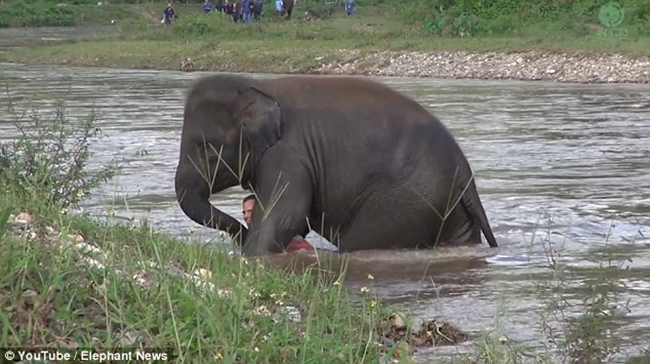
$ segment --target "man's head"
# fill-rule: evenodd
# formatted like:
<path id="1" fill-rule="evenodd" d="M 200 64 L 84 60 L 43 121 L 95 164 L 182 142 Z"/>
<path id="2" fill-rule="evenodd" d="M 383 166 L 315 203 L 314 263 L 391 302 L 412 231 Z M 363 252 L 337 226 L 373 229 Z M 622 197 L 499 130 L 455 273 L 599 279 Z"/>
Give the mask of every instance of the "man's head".
<path id="1" fill-rule="evenodd" d="M 244 220 L 249 228 L 250 226 L 254 207 L 256 202 L 255 195 L 251 194 L 243 199 L 242 204 L 242 212 Z"/>

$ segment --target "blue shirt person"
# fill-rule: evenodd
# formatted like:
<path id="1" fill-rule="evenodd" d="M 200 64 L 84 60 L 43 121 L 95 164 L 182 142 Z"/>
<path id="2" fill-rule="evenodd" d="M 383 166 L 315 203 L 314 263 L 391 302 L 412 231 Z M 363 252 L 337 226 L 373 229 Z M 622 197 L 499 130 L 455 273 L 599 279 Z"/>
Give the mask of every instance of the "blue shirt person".
<path id="1" fill-rule="evenodd" d="M 168 4 L 164 11 L 164 23 L 169 24 L 170 24 L 172 20 L 175 15 L 175 12 L 171 4 Z"/>
<path id="2" fill-rule="evenodd" d="M 205 0 L 204 4 L 202 6 L 203 13 L 206 15 L 210 13 L 211 12 L 213 8 L 213 4 L 209 1 L 211 0 Z"/>
<path id="3" fill-rule="evenodd" d="M 252 10 L 253 2 L 250 0 L 243 0 L 242 3 L 242 11 L 243 17 L 242 19 L 244 23 L 250 23 L 252 19 Z"/>
<path id="4" fill-rule="evenodd" d="M 346 3 L 346 11 L 348 16 L 353 16 L 356 8 L 356 2 L 353 0 L 347 0 Z"/>

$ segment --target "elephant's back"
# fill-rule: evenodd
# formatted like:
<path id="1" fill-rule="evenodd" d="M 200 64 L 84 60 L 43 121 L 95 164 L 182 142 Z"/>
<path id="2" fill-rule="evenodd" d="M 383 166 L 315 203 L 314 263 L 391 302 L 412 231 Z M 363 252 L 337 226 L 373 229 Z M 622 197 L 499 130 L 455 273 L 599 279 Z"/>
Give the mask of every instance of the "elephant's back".
<path id="1" fill-rule="evenodd" d="M 328 136 L 337 135 L 337 138 L 328 138 L 328 144 L 337 139 L 343 148 L 358 148 L 365 145 L 369 148 L 387 150 L 409 148 L 419 148 L 435 154 L 442 148 L 454 148 L 455 140 L 449 131 L 442 122 L 414 99 L 388 86 L 373 80 L 357 77 L 317 76 L 296 76 L 263 81 L 279 103 L 285 115 L 291 115 L 292 121 L 290 129 L 299 129 L 299 133 Z"/>
<path id="2" fill-rule="evenodd" d="M 460 149 L 451 133 L 440 120 L 412 98 L 379 82 L 358 77 L 296 76 L 267 81 L 273 95 L 279 102 L 285 115 L 291 115 L 292 122 L 288 129 L 315 138 L 325 138 L 328 145 L 333 145 L 344 150 L 357 150 L 361 156 L 369 153 L 381 156 L 397 164 L 401 163 L 410 158 L 418 158 L 417 154 L 435 155 L 446 154 L 459 154 Z"/>
<path id="3" fill-rule="evenodd" d="M 408 122 L 429 123 L 433 117 L 424 107 L 410 97 L 388 86 L 373 80 L 357 77 L 319 76 L 296 76 L 265 81 L 274 92 L 274 96 L 281 104 L 290 105 L 298 105 L 302 107 L 330 107 L 345 112 L 351 112 L 359 110 L 366 110 L 376 113 L 386 113 L 391 114 L 396 112 L 410 116 L 401 122 Z"/>

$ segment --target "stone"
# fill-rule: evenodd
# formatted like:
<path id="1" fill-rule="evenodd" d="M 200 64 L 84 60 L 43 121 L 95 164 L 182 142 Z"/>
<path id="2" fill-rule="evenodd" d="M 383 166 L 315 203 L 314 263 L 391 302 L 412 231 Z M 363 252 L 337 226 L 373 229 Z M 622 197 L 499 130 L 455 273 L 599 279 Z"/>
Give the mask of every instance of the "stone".
<path id="1" fill-rule="evenodd" d="M 343 61 L 339 63 L 324 63 L 312 69 L 310 73 L 323 74 L 402 76 L 439 78 L 444 79 L 512 79 L 526 81 L 534 81 L 539 80 L 559 82 L 582 83 L 650 83 L 650 73 L 648 69 L 650 57 L 634 58 L 618 54 L 597 56 L 536 51 L 505 53 L 490 52 L 486 53 L 476 53 L 456 51 L 406 52 L 387 51 L 355 56 L 350 53 L 342 52 Z"/>
<path id="2" fill-rule="evenodd" d="M 25 212 L 21 212 L 14 218 L 14 222 L 20 224 L 26 225 L 31 223 L 32 222 L 32 218 L 30 214 Z"/>

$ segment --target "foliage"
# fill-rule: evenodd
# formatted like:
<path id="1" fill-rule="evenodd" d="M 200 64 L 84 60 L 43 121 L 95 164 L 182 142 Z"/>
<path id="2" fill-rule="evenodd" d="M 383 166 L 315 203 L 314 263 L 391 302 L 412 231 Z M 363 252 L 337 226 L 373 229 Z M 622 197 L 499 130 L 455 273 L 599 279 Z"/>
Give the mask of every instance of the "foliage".
<path id="1" fill-rule="evenodd" d="M 426 31 L 439 35 L 462 36 L 471 35 L 508 34 L 519 32 L 525 26 L 544 22 L 561 24 L 562 28 L 579 36 L 585 36 L 586 25 L 599 23 L 598 15 L 600 8 L 605 2 L 594 0 L 568 1 L 546 0 L 542 1 L 524 0 L 499 0 L 485 1 L 463 0 L 417 0 L 413 3 L 401 5 L 402 13 L 406 19 L 420 23 Z M 625 11 L 624 21 L 627 27 L 642 27 L 646 25 L 650 12 L 650 0 L 623 0 L 618 2 Z"/>
<path id="2" fill-rule="evenodd" d="M 610 256 L 606 256 L 600 261 L 598 270 L 590 271 L 587 277 L 581 277 L 578 290 L 572 287 L 572 281 L 577 279 L 580 273 L 567 267 L 558 260 L 559 253 L 548 245 L 547 252 L 549 267 L 554 274 L 551 278 L 538 283 L 538 290 L 548 309 L 542 313 L 537 325 L 546 335 L 548 341 L 554 345 L 564 362 L 585 363 L 598 363 L 609 362 L 613 355 L 620 353 L 623 342 L 611 332 L 617 329 L 617 319 L 630 312 L 628 306 L 629 302 L 621 301 L 619 294 L 627 289 L 624 277 L 627 258 L 617 262 Z M 581 313 L 574 316 L 570 310 L 576 310 Z"/>
<path id="3" fill-rule="evenodd" d="M 103 167 L 96 171 L 89 171 L 87 167 L 90 156 L 89 144 L 101 131 L 94 125 L 96 120 L 94 112 L 80 122 L 74 122 L 67 117 L 63 103 L 52 105 L 55 111 L 51 118 L 19 115 L 13 107 L 9 106 L 9 112 L 14 118 L 14 124 L 20 134 L 19 138 L 11 142 L 0 145 L 0 191 L 12 196 L 26 204 L 25 208 L 44 206 L 64 211 L 71 207 L 76 207 L 79 201 L 92 190 L 111 178 L 119 169 L 117 165 Z"/>
<path id="4" fill-rule="evenodd" d="M 16 1 L 0 6 L 0 27 L 25 26 L 73 26 L 78 24 L 78 12 L 71 7 L 64 4 L 60 5 L 55 3 L 47 2 L 32 2 Z"/>
<path id="5" fill-rule="evenodd" d="M 126 225 L 107 225 L 85 218 L 66 218 L 59 221 L 68 233 L 80 233 L 110 257 L 110 265 L 101 267 L 84 264 L 90 256 L 80 255 L 74 248 L 60 249 L 51 241 L 43 239 L 37 243 L 13 239 L 0 239 L 0 251 L 5 259 L 0 267 L 0 344 L 4 347 L 53 345 L 68 347 L 89 347 L 106 350 L 141 346 L 168 349 L 170 354 L 181 361 L 237 363 L 241 362 L 292 363 L 305 362 L 310 358 L 327 357 L 329 363 L 363 362 L 363 358 L 379 363 L 379 351 L 368 340 L 381 310 L 366 303 L 356 307 L 343 304 L 353 296 L 320 273 L 311 271 L 301 274 L 292 274 L 231 257 L 223 251 L 189 242 L 182 242 L 154 232 Z M 190 276 L 194 271 L 205 272 L 198 283 L 168 272 L 189 272 Z M 295 315 L 300 315 L 302 322 L 295 322 Z"/>
<path id="6" fill-rule="evenodd" d="M 94 24 L 99 25 L 110 25 L 112 20 L 120 22 L 137 22 L 142 23 L 153 17 L 150 13 L 162 14 L 161 5 L 151 6 L 134 7 L 106 4 L 98 5 L 98 1 L 72 1 L 74 2 L 41 0 L 32 1 L 28 0 L 16 0 L 0 5 L 0 28 L 7 27 L 32 27 L 55 26 L 73 26 Z"/>
<path id="7" fill-rule="evenodd" d="M 240 30 L 241 27 L 235 28 L 230 26 L 234 23 L 231 17 L 216 13 L 205 16 L 202 14 L 188 14 L 175 20 L 171 26 L 174 32 L 179 35 L 191 37 L 200 36 L 218 37 L 220 35 L 232 34 L 233 31 Z"/>

